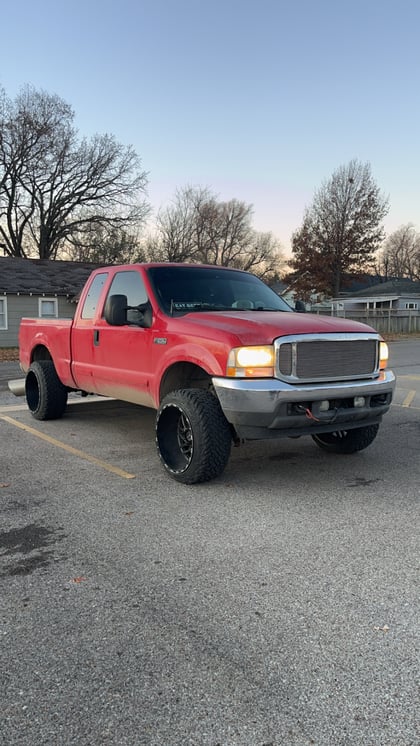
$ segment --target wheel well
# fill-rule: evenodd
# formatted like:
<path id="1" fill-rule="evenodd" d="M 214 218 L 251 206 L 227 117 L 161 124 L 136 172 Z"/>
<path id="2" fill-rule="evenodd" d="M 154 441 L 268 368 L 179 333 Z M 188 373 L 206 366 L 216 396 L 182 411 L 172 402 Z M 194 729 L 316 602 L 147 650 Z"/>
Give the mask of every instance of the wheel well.
<path id="1" fill-rule="evenodd" d="M 159 402 L 170 392 L 182 388 L 196 388 L 207 390 L 211 388 L 211 378 L 208 373 L 199 366 L 191 363 L 184 362 L 180 363 L 176 363 L 167 370 L 161 380 L 159 395 Z"/>
<path id="2" fill-rule="evenodd" d="M 47 348 L 43 345 L 39 345 L 33 349 L 31 356 L 31 362 L 46 361 L 52 361 L 52 358 Z"/>

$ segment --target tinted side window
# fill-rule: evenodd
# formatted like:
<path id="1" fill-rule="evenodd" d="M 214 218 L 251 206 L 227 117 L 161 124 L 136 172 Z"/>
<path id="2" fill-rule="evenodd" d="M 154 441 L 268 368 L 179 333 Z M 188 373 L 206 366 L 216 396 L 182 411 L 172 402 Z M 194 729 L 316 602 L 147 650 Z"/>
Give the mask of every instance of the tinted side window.
<path id="1" fill-rule="evenodd" d="M 94 318 L 102 289 L 108 277 L 108 273 L 100 273 L 94 277 L 85 300 L 81 314 L 81 318 L 86 319 L 90 319 Z"/>
<path id="2" fill-rule="evenodd" d="M 123 271 L 116 274 L 111 284 L 107 297 L 117 294 L 121 294 L 127 296 L 128 306 L 136 306 L 140 304 L 146 303 L 148 299 L 142 278 L 137 271 Z M 138 320 L 138 312 L 129 310 L 127 313 L 127 320 L 135 322 Z"/>

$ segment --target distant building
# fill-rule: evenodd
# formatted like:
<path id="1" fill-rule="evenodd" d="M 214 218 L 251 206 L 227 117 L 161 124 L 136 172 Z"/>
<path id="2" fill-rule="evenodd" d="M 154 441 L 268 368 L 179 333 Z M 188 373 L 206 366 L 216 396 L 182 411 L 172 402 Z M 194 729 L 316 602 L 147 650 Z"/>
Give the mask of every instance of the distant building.
<path id="1" fill-rule="evenodd" d="M 417 282 L 405 279 L 394 279 L 378 284 L 369 286 L 352 293 L 344 294 L 330 301 L 332 307 L 338 310 L 350 311 L 403 312 L 409 311 L 420 312 L 420 282 Z"/>
<path id="2" fill-rule="evenodd" d="M 298 294 L 295 290 L 293 284 L 289 284 L 289 285 L 282 281 L 277 281 L 270 285 L 271 289 L 278 295 L 281 297 L 294 309 L 298 301 L 306 306 L 306 310 L 310 310 L 312 302 L 315 302 L 318 296 L 316 293 L 312 294 L 310 302 L 301 301 Z"/>
<path id="3" fill-rule="evenodd" d="M 420 283 L 404 279 L 395 279 L 366 287 L 353 293 L 343 294 L 339 297 L 313 305 L 312 310 L 316 313 L 326 314 L 355 319 L 369 324 L 382 333 L 408 333 L 420 331 Z"/>

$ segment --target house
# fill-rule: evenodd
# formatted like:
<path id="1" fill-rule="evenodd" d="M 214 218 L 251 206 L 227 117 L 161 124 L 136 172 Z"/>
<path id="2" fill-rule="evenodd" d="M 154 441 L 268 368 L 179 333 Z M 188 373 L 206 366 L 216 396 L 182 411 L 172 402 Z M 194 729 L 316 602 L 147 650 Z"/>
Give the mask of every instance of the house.
<path id="1" fill-rule="evenodd" d="M 340 297 L 331 301 L 332 307 L 347 312 L 357 311 L 365 313 L 374 312 L 378 315 L 382 314 L 415 312 L 417 314 L 420 310 L 420 283 L 406 279 L 394 279 L 364 288 L 350 294 L 344 294 Z"/>
<path id="2" fill-rule="evenodd" d="M 0 257 L 0 348 L 12 348 L 18 346 L 18 333 L 21 317 L 55 318 L 72 318 L 74 314 L 76 299 L 91 272 L 99 266 L 99 264 L 68 261 L 56 261 L 36 259 L 26 259 L 11 257 Z"/>
<path id="3" fill-rule="evenodd" d="M 293 290 L 290 290 L 288 285 L 284 282 L 280 280 L 277 280 L 270 284 L 270 288 L 279 296 L 283 298 L 292 308 L 294 308 L 295 302 L 295 296 Z"/>
<path id="4" fill-rule="evenodd" d="M 283 281 L 279 280 L 270 284 L 271 289 L 278 295 L 284 299 L 291 307 L 293 310 L 296 306 L 296 302 L 297 304 L 304 303 L 306 310 L 310 310 L 311 304 L 315 302 L 319 294 L 313 293 L 311 296 L 311 301 L 307 303 L 300 300 L 299 297 L 294 288 L 294 283 L 287 284 Z"/>
<path id="5" fill-rule="evenodd" d="M 342 295 L 321 304 L 316 304 L 312 307 L 314 312 L 350 318 L 367 323 L 375 328 L 381 333 L 408 333 L 420 331 L 420 282 L 416 282 L 405 279 L 393 279 L 378 284 L 369 286 L 354 292 Z"/>

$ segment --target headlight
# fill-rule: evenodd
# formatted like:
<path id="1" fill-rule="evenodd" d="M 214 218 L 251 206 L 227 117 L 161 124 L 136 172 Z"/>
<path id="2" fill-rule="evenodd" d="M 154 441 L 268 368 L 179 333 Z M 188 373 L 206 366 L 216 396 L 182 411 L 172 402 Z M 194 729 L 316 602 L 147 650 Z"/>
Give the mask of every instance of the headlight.
<path id="1" fill-rule="evenodd" d="M 266 346 L 254 346 L 235 348 L 231 350 L 228 357 L 227 370 L 227 376 L 232 377 L 252 377 L 256 378 L 267 377 L 274 377 L 274 350 L 273 346 L 268 345 Z"/>
<path id="2" fill-rule="evenodd" d="M 386 369 L 388 361 L 388 346 L 386 342 L 382 341 L 380 343 L 380 369 L 382 370 Z"/>

